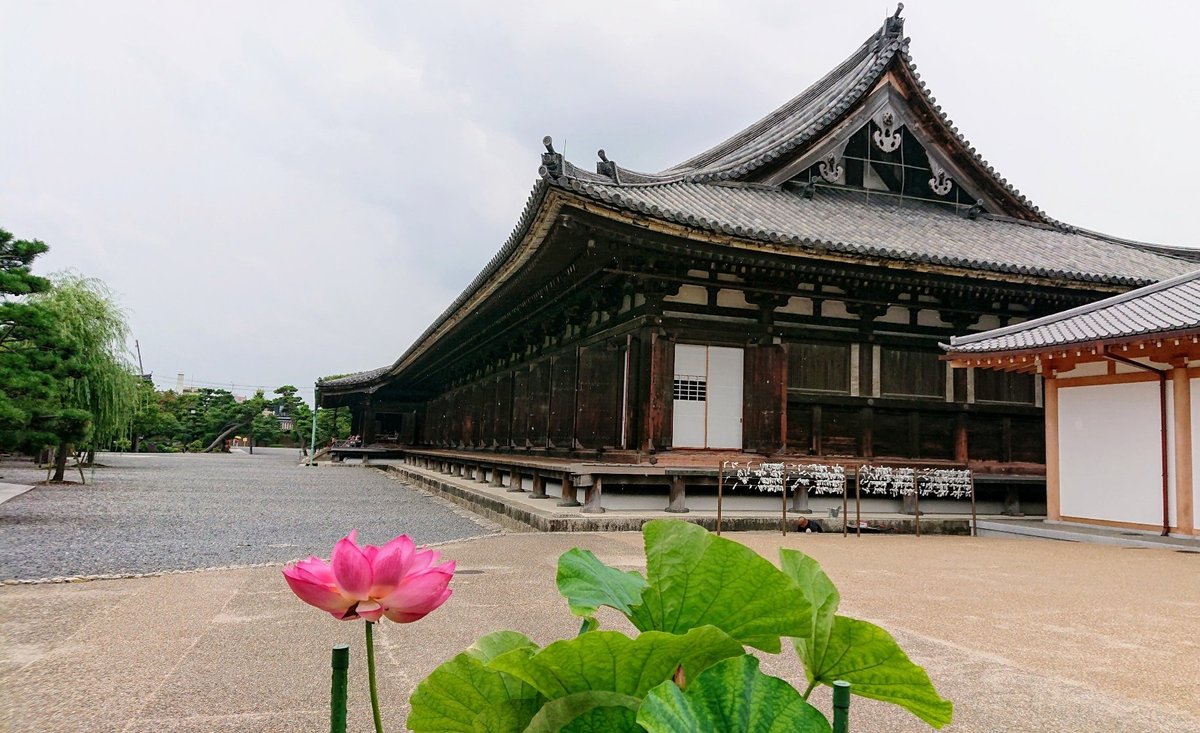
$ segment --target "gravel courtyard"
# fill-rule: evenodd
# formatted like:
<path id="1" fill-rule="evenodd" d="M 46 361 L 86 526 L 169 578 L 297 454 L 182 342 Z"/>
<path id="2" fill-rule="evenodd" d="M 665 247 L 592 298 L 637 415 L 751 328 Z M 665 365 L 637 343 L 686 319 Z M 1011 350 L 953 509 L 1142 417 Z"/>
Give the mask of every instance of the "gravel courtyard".
<path id="1" fill-rule="evenodd" d="M 295 449 L 259 449 L 253 454 L 102 454 L 97 460 L 105 466 L 88 473 L 88 484 L 40 486 L 0 505 L 0 580 L 107 574 L 131 574 L 285 561 L 314 554 L 326 556 L 335 541 L 352 528 L 358 528 L 362 542 L 379 543 L 406 532 L 419 543 L 436 543 L 485 535 L 494 529 L 447 504 L 385 477 L 381 472 L 346 466 L 300 467 Z M 0 464 L 3 481 L 29 484 L 46 477 L 25 464 Z"/>

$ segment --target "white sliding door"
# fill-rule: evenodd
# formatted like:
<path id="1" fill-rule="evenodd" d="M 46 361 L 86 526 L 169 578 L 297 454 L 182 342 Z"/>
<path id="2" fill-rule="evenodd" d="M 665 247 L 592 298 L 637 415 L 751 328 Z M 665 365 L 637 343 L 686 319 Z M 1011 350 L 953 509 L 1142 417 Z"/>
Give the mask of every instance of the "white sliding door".
<path id="1" fill-rule="evenodd" d="M 680 448 L 734 448 L 742 448 L 743 350 L 739 348 L 715 347 L 687 344 L 676 344 L 675 351 L 672 446 Z"/>

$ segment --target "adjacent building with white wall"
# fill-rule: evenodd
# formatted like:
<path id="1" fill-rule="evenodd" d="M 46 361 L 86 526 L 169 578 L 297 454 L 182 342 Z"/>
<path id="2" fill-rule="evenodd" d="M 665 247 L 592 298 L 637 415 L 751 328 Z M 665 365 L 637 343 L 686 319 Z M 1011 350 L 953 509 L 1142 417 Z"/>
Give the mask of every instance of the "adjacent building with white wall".
<path id="1" fill-rule="evenodd" d="M 1195 508 L 1200 501 L 1200 475 L 1193 469 L 1200 456 L 1200 272 L 1196 271 L 1061 313 L 986 332 L 954 338 L 946 348 L 954 368 L 1040 374 L 1044 388 L 1048 519 L 1190 535 L 1196 535 Z"/>

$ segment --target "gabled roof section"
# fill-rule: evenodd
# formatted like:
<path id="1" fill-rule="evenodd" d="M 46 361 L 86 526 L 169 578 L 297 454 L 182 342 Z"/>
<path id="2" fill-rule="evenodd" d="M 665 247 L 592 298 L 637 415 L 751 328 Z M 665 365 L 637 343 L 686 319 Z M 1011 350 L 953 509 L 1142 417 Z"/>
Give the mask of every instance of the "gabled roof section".
<path id="1" fill-rule="evenodd" d="M 740 180 L 762 166 L 790 153 L 837 122 L 851 106 L 863 99 L 882 77 L 894 57 L 907 49 L 908 39 L 903 38 L 903 19 L 898 16 L 903 8 L 901 3 L 896 12 L 852 54 L 828 74 L 784 105 L 717 146 L 665 171 L 660 175 L 681 174 L 691 180 Z"/>
<path id="2" fill-rule="evenodd" d="M 1018 351 L 1048 350 L 1072 344 L 1110 341 L 1183 332 L 1200 333 L 1200 268 L 1183 275 L 1057 314 L 1002 328 L 952 339 L 949 345 L 942 345 L 952 354 L 1000 353 Z"/>
<path id="3" fill-rule="evenodd" d="M 798 163 L 812 164 L 814 155 L 822 156 L 845 147 L 845 139 L 864 123 L 894 112 L 897 128 L 907 128 L 906 134 L 915 135 L 947 174 L 982 201 L 989 213 L 1071 229 L 1046 215 L 1011 185 L 977 153 L 943 112 L 921 80 L 909 51 L 909 39 L 903 36 L 902 3 L 891 17 L 841 64 L 790 101 L 713 148 L 659 173 L 642 173 L 602 163 L 599 171 L 618 184 L 737 181 L 776 184 Z"/>

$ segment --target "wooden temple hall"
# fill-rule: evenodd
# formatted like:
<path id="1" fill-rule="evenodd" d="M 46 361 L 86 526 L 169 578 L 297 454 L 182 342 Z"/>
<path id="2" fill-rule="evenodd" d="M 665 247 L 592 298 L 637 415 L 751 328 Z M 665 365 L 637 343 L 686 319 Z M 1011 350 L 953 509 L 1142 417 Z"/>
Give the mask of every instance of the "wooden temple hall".
<path id="1" fill-rule="evenodd" d="M 985 161 L 947 117 L 917 73 L 898 11 L 835 68 L 791 100 L 721 143 L 659 173 L 631 171 L 604 152 L 587 168 L 564 159 L 547 136 L 536 183 L 511 236 L 449 308 L 392 365 L 316 384 L 321 406 L 349 408 L 365 446 L 425 465 L 515 487 L 563 482 L 563 505 L 573 505 L 581 488 L 595 511 L 637 490 L 677 509 L 710 499 L 721 460 L 771 458 L 801 463 L 971 468 L 984 511 L 1045 511 L 1045 446 L 1041 378 L 1037 373 L 950 368 L 938 343 L 1057 312 L 1194 270 L 1198 252 L 1124 240 L 1072 227 L 1042 212 Z"/>

